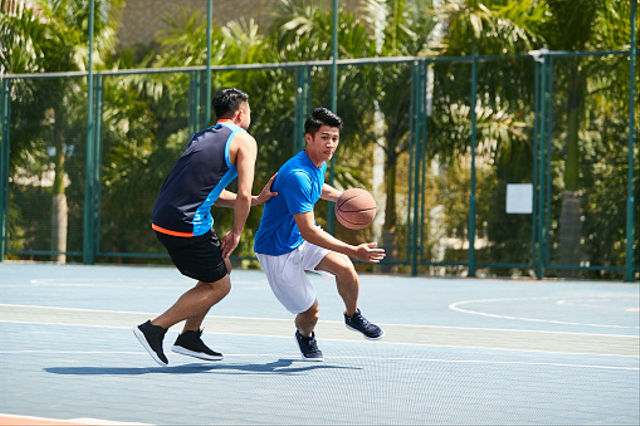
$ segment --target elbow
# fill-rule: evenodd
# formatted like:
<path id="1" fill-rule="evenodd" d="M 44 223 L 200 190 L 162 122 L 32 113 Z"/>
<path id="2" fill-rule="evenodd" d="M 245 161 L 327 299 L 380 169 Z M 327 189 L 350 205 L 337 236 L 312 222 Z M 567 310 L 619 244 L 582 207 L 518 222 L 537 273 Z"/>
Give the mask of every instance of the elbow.
<path id="1" fill-rule="evenodd" d="M 250 193 L 238 193 L 237 195 L 236 202 L 238 201 L 247 203 L 251 203 L 252 197 Z"/>
<path id="2" fill-rule="evenodd" d="M 312 243 L 313 243 L 313 234 L 310 230 L 306 229 L 300 229 L 300 233 L 302 238 L 306 241 Z"/>

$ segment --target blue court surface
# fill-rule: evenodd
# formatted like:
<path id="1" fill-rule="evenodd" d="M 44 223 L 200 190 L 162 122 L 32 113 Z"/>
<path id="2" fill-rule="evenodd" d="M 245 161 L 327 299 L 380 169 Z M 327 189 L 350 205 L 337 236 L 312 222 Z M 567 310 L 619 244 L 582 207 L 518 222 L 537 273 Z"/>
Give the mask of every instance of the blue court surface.
<path id="1" fill-rule="evenodd" d="M 316 332 L 325 363 L 302 362 L 294 337 L 293 317 L 275 300 L 261 271 L 233 271 L 231 294 L 211 310 L 204 324 L 204 342 L 226 356 L 221 362 L 206 362 L 169 352 L 181 326 L 172 327 L 164 342 L 170 365 L 160 368 L 141 347 L 130 329 L 162 312 L 195 283 L 170 267 L 86 266 L 2 262 L 0 268 L 0 413 L 106 424 L 196 425 L 201 424 L 321 424 L 546 425 L 636 425 L 640 424 L 639 283 L 546 280 L 456 279 L 361 274 L 360 308 L 365 316 L 385 329 L 386 337 L 373 343 L 346 329 L 342 319 L 343 306 L 333 282 L 314 274 L 310 275 L 318 291 L 321 320 Z"/>

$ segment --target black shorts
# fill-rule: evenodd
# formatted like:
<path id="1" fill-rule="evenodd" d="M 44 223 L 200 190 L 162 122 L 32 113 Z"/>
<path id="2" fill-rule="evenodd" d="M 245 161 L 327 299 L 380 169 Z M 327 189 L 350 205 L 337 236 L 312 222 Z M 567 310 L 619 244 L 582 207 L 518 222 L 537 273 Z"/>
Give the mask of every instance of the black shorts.
<path id="1" fill-rule="evenodd" d="M 212 229 L 203 235 L 194 237 L 180 237 L 167 235 L 156 231 L 157 238 L 166 248 L 173 262 L 183 275 L 205 282 L 214 282 L 220 280 L 228 273 L 226 265 L 222 258 L 221 246 L 221 242 L 216 232 Z"/>

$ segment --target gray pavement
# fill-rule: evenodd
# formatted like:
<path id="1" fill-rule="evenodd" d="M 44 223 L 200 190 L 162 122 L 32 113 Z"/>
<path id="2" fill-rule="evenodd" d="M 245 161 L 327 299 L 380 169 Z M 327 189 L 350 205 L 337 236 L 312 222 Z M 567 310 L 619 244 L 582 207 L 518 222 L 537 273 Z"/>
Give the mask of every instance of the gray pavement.
<path id="1" fill-rule="evenodd" d="M 0 263 L 0 413 L 61 419 L 93 418 L 108 421 L 163 425 L 200 424 L 600 424 L 636 425 L 640 423 L 640 318 L 640 288 L 637 283 L 577 281 L 529 281 L 486 279 L 452 279 L 382 275 L 362 275 L 360 307 L 367 318 L 385 327 L 386 337 L 373 343 L 346 329 L 342 321 L 343 306 L 332 282 L 311 274 L 322 310 L 317 335 L 326 362 L 312 364 L 301 361 L 294 339 L 293 317 L 276 302 L 261 271 L 233 271 L 231 294 L 212 310 L 205 321 L 204 339 L 212 348 L 226 354 L 222 362 L 206 363 L 168 351 L 180 328 L 171 329 L 164 343 L 171 365 L 159 368 L 141 347 L 129 329 L 166 309 L 194 283 L 170 267 L 144 267 L 29 264 L 5 262 Z"/>

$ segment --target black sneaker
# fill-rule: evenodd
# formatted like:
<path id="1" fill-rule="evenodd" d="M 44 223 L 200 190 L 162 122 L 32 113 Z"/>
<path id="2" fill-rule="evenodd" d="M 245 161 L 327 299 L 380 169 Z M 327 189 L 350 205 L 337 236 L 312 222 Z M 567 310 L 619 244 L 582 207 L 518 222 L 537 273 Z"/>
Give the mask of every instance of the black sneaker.
<path id="1" fill-rule="evenodd" d="M 167 331 L 167 329 L 157 326 L 152 325 L 150 319 L 146 322 L 133 328 L 133 332 L 139 341 L 149 354 L 160 366 L 168 366 L 168 360 L 163 351 L 162 345 L 164 337 Z"/>
<path id="2" fill-rule="evenodd" d="M 367 319 L 363 317 L 359 309 L 358 308 L 352 317 L 347 316 L 346 312 L 344 313 L 345 323 L 348 329 L 362 333 L 364 337 L 370 340 L 376 340 L 380 339 L 384 336 L 384 332 L 381 328 L 374 324 L 370 323 Z"/>
<path id="3" fill-rule="evenodd" d="M 203 331 L 201 330 L 194 331 L 188 330 L 179 335 L 171 350 L 176 353 L 210 361 L 217 361 L 223 359 L 223 354 L 214 351 L 207 347 L 201 339 Z"/>
<path id="4" fill-rule="evenodd" d="M 324 361 L 322 352 L 319 349 L 317 345 L 317 341 L 315 338 L 315 334 L 313 331 L 311 337 L 305 337 L 300 334 L 299 331 L 296 331 L 295 336 L 297 342 L 299 346 L 302 356 L 303 360 L 308 361 L 320 362 Z"/>

